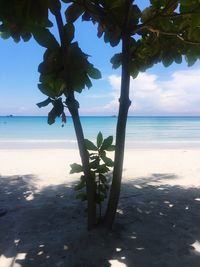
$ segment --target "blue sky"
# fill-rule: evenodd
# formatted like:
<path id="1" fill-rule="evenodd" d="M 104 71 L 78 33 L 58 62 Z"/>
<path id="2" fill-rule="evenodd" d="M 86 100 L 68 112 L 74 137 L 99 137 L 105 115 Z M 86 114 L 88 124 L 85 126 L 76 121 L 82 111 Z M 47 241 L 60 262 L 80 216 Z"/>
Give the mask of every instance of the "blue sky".
<path id="1" fill-rule="evenodd" d="M 130 115 L 200 115 L 200 96 L 199 92 L 200 76 L 200 63 L 198 62 L 189 69 L 184 61 L 181 65 L 174 64 L 166 69 L 162 64 L 157 64 L 146 72 L 139 75 L 137 79 L 131 81 L 131 88 L 130 95 L 133 104 L 130 109 Z M 27 43 L 21 42 L 17 44 L 10 39 L 6 40 L 0 39 L 0 53 L 1 57 L 0 64 L 0 115 L 6 115 L 10 114 L 21 115 L 46 115 L 50 107 L 43 109 L 39 109 L 35 104 L 45 99 L 45 96 L 38 90 L 37 85 L 39 77 L 37 70 L 38 65 L 42 60 L 44 50 L 33 39 Z M 120 80 L 120 70 L 113 70 L 109 61 L 112 56 L 115 53 L 120 51 L 120 46 L 113 48 L 96 37 L 96 29 L 92 24 L 84 22 L 77 22 L 77 30 L 75 39 L 79 41 L 80 46 L 85 53 L 91 55 L 90 61 L 102 71 L 102 79 L 97 81 L 93 81 L 93 87 L 89 90 L 84 90 L 82 94 L 76 94 L 81 106 L 80 111 L 81 115 L 112 115 L 117 114 Z M 144 0 L 135 1 L 142 8 L 148 5 L 148 1 Z"/>

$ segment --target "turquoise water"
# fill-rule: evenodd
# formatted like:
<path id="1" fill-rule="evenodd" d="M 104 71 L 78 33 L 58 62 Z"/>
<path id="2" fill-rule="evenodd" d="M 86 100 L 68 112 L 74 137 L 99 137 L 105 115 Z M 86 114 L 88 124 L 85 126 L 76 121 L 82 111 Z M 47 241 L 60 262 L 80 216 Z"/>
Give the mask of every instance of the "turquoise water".
<path id="1" fill-rule="evenodd" d="M 200 148 L 200 117 L 128 117 L 127 129 L 126 148 L 150 148 L 154 147 L 173 148 L 186 148 L 191 147 L 196 148 Z M 0 149 L 13 148 L 77 148 L 75 135 L 71 118 L 68 118 L 67 123 L 64 127 L 61 127 L 61 122 L 59 119 L 54 125 L 48 126 L 46 117 L 0 117 Z M 85 137 L 89 139 L 94 140 L 99 130 L 106 136 L 115 134 L 115 130 L 117 119 L 116 117 L 81 117 L 82 124 L 85 132 Z"/>

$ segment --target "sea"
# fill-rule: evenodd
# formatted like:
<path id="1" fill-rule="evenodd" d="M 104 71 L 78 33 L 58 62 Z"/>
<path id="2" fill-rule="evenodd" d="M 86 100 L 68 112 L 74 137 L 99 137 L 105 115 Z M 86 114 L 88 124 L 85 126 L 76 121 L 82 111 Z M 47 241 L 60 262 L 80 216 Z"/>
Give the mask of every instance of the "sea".
<path id="1" fill-rule="evenodd" d="M 158 116 L 152 117 L 130 116 L 127 121 L 126 142 L 126 149 L 141 149 L 164 148 L 174 149 L 179 148 L 183 149 L 192 148 L 200 148 L 200 117 L 162 117 Z M 73 148 L 77 149 L 77 144 L 73 124 L 71 117 L 67 117 L 67 122 L 62 128 L 62 123 L 60 119 L 57 119 L 55 124 L 49 126 L 47 122 L 47 117 L 43 116 L 0 116 L 0 149 L 19 149 L 58 148 L 60 149 Z M 100 130 L 105 138 L 111 135 L 115 136 L 117 117 L 113 116 L 83 116 L 81 119 L 82 125 L 84 130 L 85 138 L 95 142 L 98 133 Z"/>

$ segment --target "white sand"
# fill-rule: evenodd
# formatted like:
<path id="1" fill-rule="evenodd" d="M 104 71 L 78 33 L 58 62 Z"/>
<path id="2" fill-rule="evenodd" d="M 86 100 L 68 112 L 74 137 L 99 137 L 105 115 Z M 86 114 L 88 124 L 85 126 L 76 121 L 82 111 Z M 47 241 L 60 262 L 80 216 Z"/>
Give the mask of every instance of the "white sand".
<path id="1" fill-rule="evenodd" d="M 117 267 L 159 267 L 163 266 L 170 267 L 199 267 L 200 259 L 200 173 L 200 149 L 176 149 L 126 150 L 123 177 L 123 183 L 120 204 L 114 232 L 109 234 L 101 231 L 95 231 L 90 233 L 86 232 L 86 219 L 84 213 L 84 205 L 75 199 L 70 183 L 78 179 L 78 175 L 69 175 L 69 164 L 80 161 L 78 151 L 74 150 L 50 149 L 21 149 L 17 150 L 0 150 L 0 206 L 7 208 L 8 212 L 5 216 L 0 217 L 0 267 L 43 267 L 106 267 L 110 266 Z"/>
<path id="2" fill-rule="evenodd" d="M 200 186 L 200 150 L 196 149 L 185 150 L 177 149 L 176 150 L 170 149 L 155 149 L 149 150 L 142 149 L 138 150 L 126 150 L 125 154 L 124 169 L 123 174 L 124 180 L 126 180 L 145 177 L 154 174 L 158 174 L 175 175 L 174 179 L 167 179 L 159 181 L 165 183 L 172 185 L 191 186 Z M 4 176 L 15 175 L 25 175 L 30 174 L 35 176 L 40 179 L 35 181 L 37 186 L 43 186 L 54 185 L 73 181 L 78 175 L 69 175 L 70 165 L 75 162 L 80 163 L 79 154 L 77 150 L 67 149 L 69 150 L 59 149 L 28 149 L 26 150 L 0 150 L 0 175 Z"/>

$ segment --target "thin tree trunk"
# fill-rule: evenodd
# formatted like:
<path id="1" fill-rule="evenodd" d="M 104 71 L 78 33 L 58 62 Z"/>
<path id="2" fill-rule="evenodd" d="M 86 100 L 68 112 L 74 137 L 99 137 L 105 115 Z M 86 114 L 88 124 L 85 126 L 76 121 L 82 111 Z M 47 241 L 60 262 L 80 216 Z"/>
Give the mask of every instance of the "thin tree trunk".
<path id="1" fill-rule="evenodd" d="M 87 206 L 88 212 L 87 210 L 88 216 L 88 230 L 90 230 L 95 227 L 96 223 L 96 210 L 95 193 L 96 187 L 94 178 L 91 175 L 89 165 L 89 155 L 85 146 L 84 139 L 84 135 L 82 127 L 80 120 L 80 118 L 77 106 L 78 102 L 75 100 L 74 96 L 74 92 L 70 92 L 68 98 L 67 97 L 68 103 L 68 108 L 70 113 L 72 117 L 76 135 L 77 138 L 79 151 L 82 163 L 83 169 L 84 174 L 86 178 L 87 201 Z"/>
<path id="2" fill-rule="evenodd" d="M 87 201 L 88 223 L 88 230 L 91 230 L 96 224 L 96 212 L 95 191 L 96 187 L 95 186 L 95 181 L 91 174 L 89 164 L 89 155 L 85 146 L 83 129 L 82 127 L 78 110 L 79 108 L 79 104 L 76 100 L 74 96 L 74 91 L 72 90 L 68 92 L 67 103 L 68 108 L 70 113 L 72 117 L 73 122 L 78 143 L 78 146 L 81 159 L 83 168 L 83 171 L 86 178 Z M 54 15 L 55 15 L 56 20 L 58 27 L 61 42 L 61 46 L 63 53 L 63 59 L 66 76 L 68 78 L 67 75 L 67 49 L 65 39 L 62 17 L 59 9 L 57 9 Z M 69 79 L 67 79 L 66 78 L 67 82 L 69 82 Z"/>
<path id="3" fill-rule="evenodd" d="M 124 153 L 125 143 L 126 127 L 129 105 L 130 107 L 131 102 L 129 98 L 130 76 L 130 70 L 129 66 L 130 62 L 130 38 L 127 32 L 125 30 L 122 39 L 122 66 L 121 85 L 120 102 L 118 118 L 117 124 L 116 135 L 116 146 L 114 163 L 113 178 L 109 197 L 108 204 L 105 217 L 105 224 L 107 228 L 112 228 L 116 213 L 120 194 L 121 183 L 123 167 Z"/>

